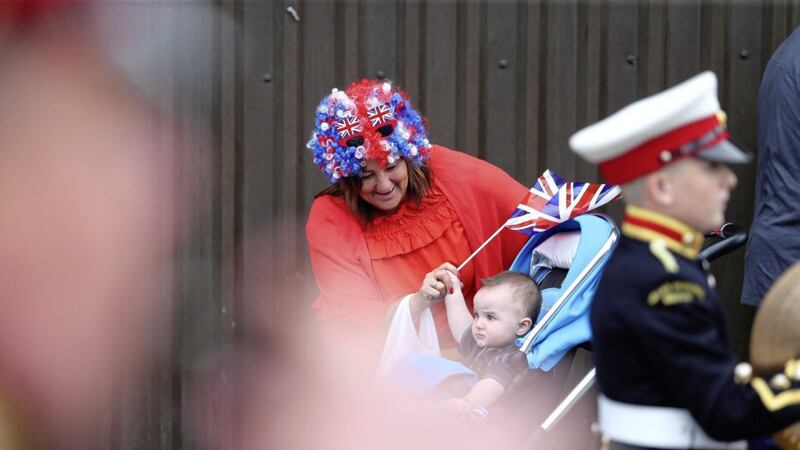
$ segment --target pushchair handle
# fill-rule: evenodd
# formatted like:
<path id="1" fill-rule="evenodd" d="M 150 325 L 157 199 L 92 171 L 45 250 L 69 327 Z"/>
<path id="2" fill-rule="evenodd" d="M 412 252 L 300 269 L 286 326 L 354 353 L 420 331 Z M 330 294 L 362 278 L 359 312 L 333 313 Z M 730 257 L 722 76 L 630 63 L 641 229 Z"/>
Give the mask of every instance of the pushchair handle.
<path id="1" fill-rule="evenodd" d="M 718 229 L 708 233 L 704 236 L 708 238 L 715 237 L 728 238 L 742 231 L 747 231 L 740 226 L 731 222 L 727 222 Z"/>
<path id="2" fill-rule="evenodd" d="M 703 258 L 712 261 L 728 254 L 741 247 L 747 242 L 748 236 L 747 230 L 739 226 L 732 223 L 727 223 L 710 236 L 717 236 L 722 239 L 713 243 L 701 250 L 700 255 Z"/>

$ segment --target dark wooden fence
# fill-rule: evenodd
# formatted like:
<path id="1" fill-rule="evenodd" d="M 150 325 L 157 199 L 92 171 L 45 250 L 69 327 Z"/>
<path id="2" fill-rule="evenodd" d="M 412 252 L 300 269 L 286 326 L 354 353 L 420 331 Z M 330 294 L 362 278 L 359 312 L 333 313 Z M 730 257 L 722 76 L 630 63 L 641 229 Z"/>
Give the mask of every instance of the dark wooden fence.
<path id="1" fill-rule="evenodd" d="M 101 448 L 195 448 L 195 440 L 185 432 L 186 401 L 184 379 L 199 360 L 250 327 L 279 328 L 305 314 L 316 292 L 305 245 L 304 224 L 313 195 L 326 185 L 305 147 L 318 101 L 334 87 L 343 88 L 359 78 L 388 78 L 403 87 L 429 121 L 431 141 L 478 156 L 500 166 L 526 186 L 546 167 L 574 180 L 599 181 L 597 170 L 576 158 L 566 147 L 571 133 L 634 100 L 669 87 L 701 71 L 712 69 L 720 79 L 720 97 L 734 141 L 755 152 L 756 101 L 761 74 L 771 53 L 800 22 L 800 1 L 729 1 L 687 0 L 417 1 L 306 1 L 221 0 L 217 4 L 234 22 L 219 20 L 212 24 L 220 34 L 206 43 L 209 52 L 219 57 L 219 63 L 194 68 L 215 77 L 197 90 L 174 89 L 174 113 L 181 115 L 183 104 L 195 97 L 213 100 L 207 115 L 214 149 L 202 163 L 209 176 L 202 181 L 201 209 L 190 244 L 182 252 L 174 274 L 177 311 L 173 332 L 172 361 L 143 383 L 146 396 L 120 406 L 117 438 L 102 440 Z M 738 251 L 715 265 L 719 288 L 729 310 L 737 349 L 744 352 L 753 312 L 739 304 L 743 253 Z M 729 207 L 729 219 L 747 226 L 751 221 L 755 167 L 738 168 L 739 186 Z M 220 428 L 228 427 L 231 417 L 217 417 Z M 619 219 L 619 205 L 609 211 Z"/>

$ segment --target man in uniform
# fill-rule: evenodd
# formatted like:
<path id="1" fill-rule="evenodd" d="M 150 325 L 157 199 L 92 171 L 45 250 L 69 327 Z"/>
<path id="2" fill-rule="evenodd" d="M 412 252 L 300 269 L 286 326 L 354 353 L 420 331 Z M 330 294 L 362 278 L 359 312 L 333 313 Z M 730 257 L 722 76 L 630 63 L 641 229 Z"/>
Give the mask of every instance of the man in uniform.
<path id="1" fill-rule="evenodd" d="M 611 449 L 669 448 L 674 449 L 723 449 L 746 448 L 746 439 L 764 436 L 800 420 L 800 376 L 795 369 L 766 379 L 752 377 L 752 369 L 745 363 L 739 363 L 730 348 L 725 319 L 706 261 L 698 258 L 704 232 L 719 228 L 724 223 L 724 211 L 737 177 L 724 163 L 745 163 L 750 157 L 727 141 L 724 112 L 719 110 L 716 75 L 708 71 L 659 94 L 633 103 L 613 115 L 576 133 L 570 140 L 571 149 L 588 161 L 597 164 L 607 182 L 622 185 L 626 208 L 620 242 L 604 270 L 591 310 L 594 355 L 601 394 L 598 401 L 600 425 Z"/>

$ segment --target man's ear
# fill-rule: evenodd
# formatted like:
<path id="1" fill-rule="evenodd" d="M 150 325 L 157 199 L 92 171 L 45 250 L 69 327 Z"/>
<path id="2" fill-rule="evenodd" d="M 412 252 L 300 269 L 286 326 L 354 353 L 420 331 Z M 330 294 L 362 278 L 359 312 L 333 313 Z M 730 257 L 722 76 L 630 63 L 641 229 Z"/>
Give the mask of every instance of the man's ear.
<path id="1" fill-rule="evenodd" d="M 647 175 L 643 181 L 643 191 L 649 203 L 661 208 L 669 208 L 675 201 L 675 190 L 674 181 L 669 172 L 659 171 L 654 173 Z"/>
<path id="2" fill-rule="evenodd" d="M 518 329 L 516 334 L 519 336 L 523 335 L 529 331 L 532 325 L 532 321 L 530 318 L 526 317 L 519 322 Z"/>

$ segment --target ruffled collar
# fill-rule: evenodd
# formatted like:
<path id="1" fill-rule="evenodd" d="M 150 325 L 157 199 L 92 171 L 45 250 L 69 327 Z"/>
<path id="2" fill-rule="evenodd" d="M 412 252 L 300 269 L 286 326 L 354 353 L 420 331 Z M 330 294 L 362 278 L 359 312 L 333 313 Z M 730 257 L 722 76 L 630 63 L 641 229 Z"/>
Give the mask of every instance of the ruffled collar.
<path id="1" fill-rule="evenodd" d="M 370 255 L 373 259 L 387 258 L 401 254 L 409 253 L 425 246 L 442 236 L 445 232 L 457 218 L 455 210 L 442 192 L 433 186 L 423 198 L 419 205 L 414 200 L 405 200 L 394 214 L 376 217 L 366 226 L 365 237 Z"/>

